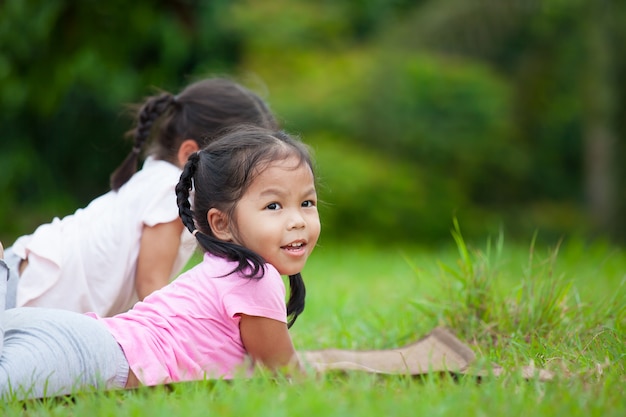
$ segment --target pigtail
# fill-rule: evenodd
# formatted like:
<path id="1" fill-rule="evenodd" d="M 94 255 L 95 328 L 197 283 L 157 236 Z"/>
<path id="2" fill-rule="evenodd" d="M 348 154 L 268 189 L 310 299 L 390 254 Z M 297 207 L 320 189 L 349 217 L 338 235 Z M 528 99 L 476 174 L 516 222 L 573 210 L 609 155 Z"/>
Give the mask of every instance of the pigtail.
<path id="1" fill-rule="evenodd" d="M 189 156 L 188 160 L 183 169 L 178 183 L 175 188 L 176 199 L 179 210 L 179 215 L 185 227 L 192 233 L 196 233 L 196 227 L 193 218 L 193 213 L 189 199 L 191 190 L 193 186 L 193 178 L 199 158 L 198 151 Z"/>
<path id="2" fill-rule="evenodd" d="M 137 123 L 136 127 L 131 132 L 134 139 L 133 148 L 126 158 L 122 163 L 113 173 L 110 180 L 111 189 L 116 191 L 130 179 L 137 169 L 140 154 L 151 133 L 152 128 L 154 124 L 166 111 L 176 101 L 174 96 L 168 93 L 163 93 L 161 95 L 149 98 L 143 105 L 138 112 Z"/>
<path id="3" fill-rule="evenodd" d="M 298 316 L 303 312 L 305 305 L 306 288 L 302 277 L 300 273 L 289 276 L 290 292 L 290 296 L 287 304 L 288 328 L 290 328 L 295 322 Z"/>
<path id="4" fill-rule="evenodd" d="M 200 245 L 205 251 L 238 263 L 238 265 L 235 271 L 242 271 L 244 275 L 250 278 L 261 278 L 265 271 L 264 266 L 265 260 L 254 252 L 246 248 L 236 244 L 219 240 L 210 234 L 210 230 L 204 233 L 198 229 L 194 220 L 194 214 L 189 199 L 191 191 L 193 187 L 193 181 L 200 158 L 201 151 L 190 155 L 187 162 L 183 168 L 179 182 L 175 188 L 176 199 L 179 210 L 179 215 L 185 227 L 193 234 Z"/>

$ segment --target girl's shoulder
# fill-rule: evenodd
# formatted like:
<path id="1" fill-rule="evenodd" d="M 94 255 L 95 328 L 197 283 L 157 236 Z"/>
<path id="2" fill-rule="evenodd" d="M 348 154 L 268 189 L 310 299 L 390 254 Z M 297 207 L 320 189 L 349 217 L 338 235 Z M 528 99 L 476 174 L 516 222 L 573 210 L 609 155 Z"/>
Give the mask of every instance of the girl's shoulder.
<path id="1" fill-rule="evenodd" d="M 266 265 L 263 277 L 259 279 L 249 278 L 238 272 L 232 272 L 238 264 L 216 256 L 208 254 L 204 256 L 202 261 L 182 274 L 166 287 L 158 291 L 162 300 L 170 300 L 162 303 L 171 306 L 176 304 L 178 309 L 182 311 L 194 310 L 197 317 L 211 315 L 210 311 L 228 311 L 233 314 L 240 313 L 255 315 L 267 314 L 267 311 L 274 311 L 282 321 L 286 317 L 285 308 L 285 285 L 277 271 L 272 265 Z M 250 306 L 255 306 L 261 310 L 250 310 Z"/>
<path id="2" fill-rule="evenodd" d="M 202 261 L 197 266 L 198 268 L 213 272 L 217 276 L 228 276 L 243 277 L 246 275 L 241 272 L 232 272 L 238 267 L 238 262 L 229 260 L 219 256 L 206 252 L 204 252 Z M 270 264 L 266 263 L 262 265 L 264 270 L 263 276 L 270 275 L 279 275 L 279 274 L 275 267 Z"/>
<path id="3" fill-rule="evenodd" d="M 234 272 L 239 263 L 208 253 L 204 253 L 202 261 L 181 275 L 181 279 L 186 276 L 189 279 L 202 279 L 213 278 L 225 285 L 234 286 L 249 282 L 278 281 L 282 282 L 281 276 L 274 266 L 267 263 L 263 265 L 263 275 L 261 279 L 250 278 L 241 272 Z"/>
<path id="4" fill-rule="evenodd" d="M 147 184 L 154 183 L 160 183 L 166 179 L 174 180 L 178 182 L 182 170 L 172 163 L 162 160 L 158 160 L 152 157 L 148 157 L 145 161 L 140 170 L 137 171 L 128 182 L 147 183 Z M 158 179 L 160 181 L 154 181 Z"/>

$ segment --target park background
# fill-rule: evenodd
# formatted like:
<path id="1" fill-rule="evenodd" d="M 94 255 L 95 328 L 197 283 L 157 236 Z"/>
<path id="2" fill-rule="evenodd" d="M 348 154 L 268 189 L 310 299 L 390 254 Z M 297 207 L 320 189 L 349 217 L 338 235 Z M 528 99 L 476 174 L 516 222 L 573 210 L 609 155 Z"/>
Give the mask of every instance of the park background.
<path id="1" fill-rule="evenodd" d="M 300 135 L 316 152 L 323 237 L 306 267 L 307 308 L 290 333 L 298 349 L 333 347 L 357 349 L 388 348 L 408 343 L 443 324 L 476 351 L 478 365 L 495 362 L 511 370 L 529 364 L 554 371 L 558 378 L 545 384 L 513 377 L 475 381 L 471 378 L 369 378 L 367 374 L 330 375 L 287 385 L 267 378 L 218 384 L 207 381 L 139 392 L 83 393 L 53 401 L 0 402 L 1 416 L 133 415 L 376 416 L 384 415 L 625 416 L 626 356 L 626 218 L 625 126 L 626 2 L 615 0 L 193 0 L 134 1 L 0 0 L 0 238 L 5 245 L 55 216 L 67 215 L 108 190 L 109 176 L 132 147 L 122 136 L 133 123 L 123 109 L 162 88 L 175 93 L 194 80 L 214 75 L 230 75 L 267 98 L 286 129 Z"/>
<path id="2" fill-rule="evenodd" d="M 508 239 L 527 241 L 534 235 L 551 243 L 563 238 L 600 239 L 621 245 L 626 241 L 625 192 L 626 78 L 622 76 L 626 65 L 626 3 L 616 1 L 560 0 L 290 0 L 134 1 L 6 0 L 0 3 L 0 142 L 0 238 L 8 247 L 18 235 L 32 232 L 37 225 L 72 212 L 109 189 L 109 176 L 132 146 L 122 138 L 133 122 L 123 109 L 162 89 L 175 93 L 192 81 L 212 75 L 229 75 L 261 94 L 271 105 L 287 131 L 300 135 L 315 151 L 319 172 L 323 241 L 432 245 L 449 241 L 453 220 L 457 218 L 466 237 L 482 237 L 503 232 Z"/>

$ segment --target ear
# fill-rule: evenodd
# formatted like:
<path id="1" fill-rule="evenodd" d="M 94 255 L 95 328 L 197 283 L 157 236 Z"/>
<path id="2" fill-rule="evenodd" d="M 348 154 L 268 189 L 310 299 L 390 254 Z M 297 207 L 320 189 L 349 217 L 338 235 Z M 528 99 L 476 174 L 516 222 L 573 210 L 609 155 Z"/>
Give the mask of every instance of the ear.
<path id="1" fill-rule="evenodd" d="M 233 236 L 230 230 L 228 218 L 226 214 L 219 210 L 215 208 L 211 208 L 207 214 L 207 219 L 208 223 L 216 238 L 225 241 L 233 241 Z"/>
<path id="2" fill-rule="evenodd" d="M 199 151 L 199 145 L 195 140 L 191 139 L 185 139 L 181 144 L 178 150 L 177 159 L 179 167 L 183 167 L 187 161 L 189 156 L 193 153 Z"/>

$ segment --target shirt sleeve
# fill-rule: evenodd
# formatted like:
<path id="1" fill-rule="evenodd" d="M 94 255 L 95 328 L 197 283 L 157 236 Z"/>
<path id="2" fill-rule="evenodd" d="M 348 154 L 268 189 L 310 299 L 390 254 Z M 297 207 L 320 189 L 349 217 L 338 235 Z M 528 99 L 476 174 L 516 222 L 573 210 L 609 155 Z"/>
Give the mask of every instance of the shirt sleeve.
<path id="1" fill-rule="evenodd" d="M 227 294 L 223 298 L 224 305 L 228 315 L 233 318 L 241 314 L 264 317 L 287 323 L 285 297 L 285 286 L 279 273 L 272 267 L 268 267 L 264 276 L 259 279 L 255 279 L 243 278 L 240 284 L 236 286 Z"/>
<path id="2" fill-rule="evenodd" d="M 161 223 L 167 223 L 177 219 L 179 215 L 176 201 L 175 188 L 178 181 L 179 174 L 176 168 L 172 167 L 160 167 L 160 173 L 153 173 L 160 177 L 160 181 L 155 181 L 150 184 L 145 185 L 152 188 L 148 195 L 149 200 L 143 210 L 143 223 L 151 227 Z"/>

